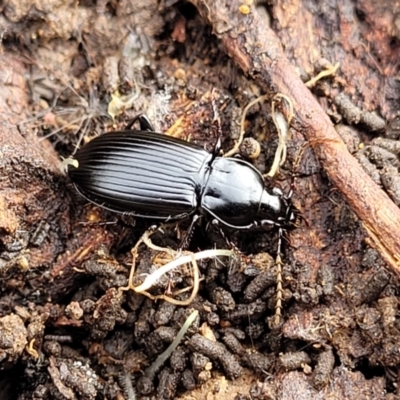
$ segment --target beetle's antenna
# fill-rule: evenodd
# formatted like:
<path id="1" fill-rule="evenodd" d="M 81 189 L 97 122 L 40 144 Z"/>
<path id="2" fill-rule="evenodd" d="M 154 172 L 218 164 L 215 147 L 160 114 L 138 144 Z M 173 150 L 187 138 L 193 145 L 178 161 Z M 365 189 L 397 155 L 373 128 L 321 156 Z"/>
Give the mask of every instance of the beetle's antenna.
<path id="1" fill-rule="evenodd" d="M 277 268 L 276 277 L 276 297 L 275 314 L 273 323 L 276 328 L 281 324 L 282 314 L 283 287 L 282 286 L 283 281 L 282 276 L 282 265 L 283 265 L 281 256 L 282 238 L 284 233 L 282 228 L 279 228 L 278 237 L 278 243 L 276 261 L 276 270 Z"/>

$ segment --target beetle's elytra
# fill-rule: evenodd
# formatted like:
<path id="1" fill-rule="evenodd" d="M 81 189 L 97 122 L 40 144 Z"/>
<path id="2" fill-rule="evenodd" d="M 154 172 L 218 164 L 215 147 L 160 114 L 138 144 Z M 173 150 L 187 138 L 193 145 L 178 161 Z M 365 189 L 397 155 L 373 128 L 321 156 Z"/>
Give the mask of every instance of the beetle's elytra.
<path id="1" fill-rule="evenodd" d="M 267 191 L 261 173 L 247 162 L 236 158 L 223 158 L 209 152 L 194 144 L 158 133 L 154 132 L 149 122 L 142 116 L 138 116 L 142 130 L 128 130 L 107 133 L 92 140 L 76 153 L 75 157 L 79 166 L 68 165 L 68 173 L 78 192 L 88 200 L 111 211 L 161 220 L 180 220 L 196 213 L 210 216 L 227 226 L 239 229 L 247 229 L 259 226 L 267 229 L 274 225 L 284 229 L 295 225 L 297 214 L 289 199 L 279 190 Z"/>

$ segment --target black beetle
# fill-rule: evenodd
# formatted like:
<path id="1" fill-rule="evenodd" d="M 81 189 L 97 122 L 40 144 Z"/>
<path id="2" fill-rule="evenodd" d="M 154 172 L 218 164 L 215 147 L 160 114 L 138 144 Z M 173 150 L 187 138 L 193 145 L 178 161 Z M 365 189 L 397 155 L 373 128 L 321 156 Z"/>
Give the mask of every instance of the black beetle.
<path id="1" fill-rule="evenodd" d="M 126 130 L 107 133 L 92 140 L 76 153 L 75 158 L 79 165 L 68 165 L 68 173 L 78 192 L 89 201 L 106 209 L 116 212 L 166 221 L 183 219 L 195 214 L 210 215 L 225 226 L 238 229 L 249 229 L 255 227 L 270 228 L 275 226 L 285 230 L 295 226 L 298 215 L 290 200 L 276 187 L 269 192 L 259 171 L 247 162 L 240 159 L 219 157 L 216 150 L 213 154 L 194 144 L 155 132 L 151 123 L 141 114 L 127 126 Z M 131 130 L 135 120 L 139 120 L 141 130 Z"/>

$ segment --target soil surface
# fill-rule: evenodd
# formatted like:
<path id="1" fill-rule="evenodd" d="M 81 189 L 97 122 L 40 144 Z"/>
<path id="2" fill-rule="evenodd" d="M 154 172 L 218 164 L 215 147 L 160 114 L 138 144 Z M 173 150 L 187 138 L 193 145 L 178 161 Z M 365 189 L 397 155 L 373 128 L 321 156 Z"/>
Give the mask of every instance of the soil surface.
<path id="1" fill-rule="evenodd" d="M 400 399 L 400 324 L 399 307 L 400 234 L 400 5 L 391 1 L 311 0 L 257 2 L 249 0 L 131 1 L 6 0 L 1 4 L 0 139 L 0 399 L 238 399 Z M 207 217 L 198 222 L 187 248 L 176 254 L 191 222 L 171 223 L 156 232 L 149 230 L 155 221 L 113 213 L 86 201 L 76 191 L 60 162 L 99 135 L 124 128 L 138 113 L 145 113 L 157 131 L 192 142 L 212 152 L 222 131 L 222 153 L 228 153 L 238 141 L 243 127 L 247 143 L 238 153 L 264 175 L 268 190 L 279 189 L 299 213 L 296 229 L 246 230 L 220 229 Z M 272 177 L 268 175 L 279 147 L 276 112 L 284 122 L 290 119 L 286 160 Z M 173 258 L 187 256 L 188 262 L 156 278 L 146 290 L 140 288 Z M 230 251 L 231 256 L 200 259 L 202 250 Z M 260 156 L 249 158 L 250 137 L 259 143 Z M 250 107 L 241 126 L 245 106 L 260 96 L 264 99 Z M 161 363 L 156 360 L 173 342 L 174 347 Z"/>

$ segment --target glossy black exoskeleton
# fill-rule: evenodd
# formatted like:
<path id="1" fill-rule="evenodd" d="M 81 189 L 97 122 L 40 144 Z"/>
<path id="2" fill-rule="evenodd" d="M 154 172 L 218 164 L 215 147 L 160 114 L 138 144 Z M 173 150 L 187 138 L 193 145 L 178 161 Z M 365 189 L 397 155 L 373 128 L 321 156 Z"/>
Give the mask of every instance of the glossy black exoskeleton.
<path id="1" fill-rule="evenodd" d="M 270 228 L 274 226 L 284 229 L 292 228 L 296 222 L 297 213 L 290 200 L 277 188 L 267 191 L 261 173 L 247 162 L 240 159 L 219 157 L 216 150 L 213 154 L 196 145 L 179 139 L 156 133 L 146 118 L 140 115 L 124 131 L 110 132 L 95 138 L 75 154 L 78 166 L 68 165 L 68 173 L 78 192 L 89 201 L 111 211 L 164 221 L 183 219 L 195 214 L 208 215 L 219 221 L 222 225 L 238 229 L 249 229 L 255 227 Z M 132 130 L 131 127 L 138 118 L 141 130 Z"/>

